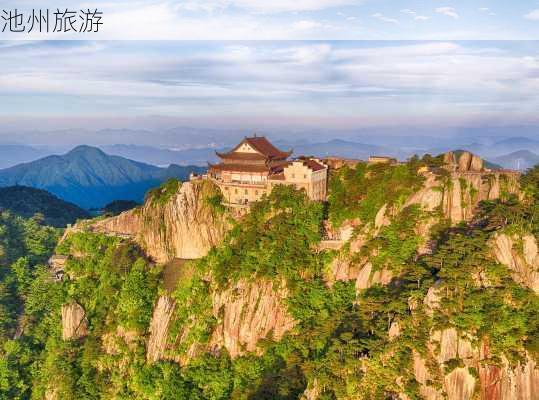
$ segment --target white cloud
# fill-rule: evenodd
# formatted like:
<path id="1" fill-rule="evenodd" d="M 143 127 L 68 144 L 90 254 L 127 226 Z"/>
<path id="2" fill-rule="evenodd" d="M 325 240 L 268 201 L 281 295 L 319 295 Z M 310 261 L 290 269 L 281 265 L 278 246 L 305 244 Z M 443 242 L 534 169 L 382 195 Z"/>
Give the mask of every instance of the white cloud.
<path id="1" fill-rule="evenodd" d="M 487 14 L 487 15 L 491 16 L 495 16 L 496 14 L 494 12 L 490 11 L 490 8 L 486 7 L 482 7 L 478 9 L 480 11 Z"/>
<path id="2" fill-rule="evenodd" d="M 401 112 L 404 103 L 410 107 L 409 115 L 419 115 L 437 99 L 441 110 L 437 117 L 461 103 L 466 116 L 466 105 L 485 113 L 514 104 L 515 110 L 537 105 L 539 85 L 539 57 L 532 53 L 528 56 L 490 48 L 447 42 L 375 46 L 366 47 L 336 44 L 296 43 L 242 44 L 204 44 L 194 51 L 189 45 L 148 43 L 142 51 L 138 43 L 105 42 L 94 48 L 90 43 L 73 44 L 67 49 L 64 44 L 43 44 L 37 47 L 5 49 L 0 53 L 0 96 L 9 94 L 74 96 L 77 100 L 94 104 L 107 112 L 115 107 L 122 112 L 147 112 L 177 115 L 223 113 L 230 112 L 248 115 L 262 111 L 285 115 L 305 108 L 311 115 L 345 113 L 360 109 L 367 115 L 379 112 Z M 44 57 L 48 50 L 53 50 L 54 57 Z"/>
<path id="3" fill-rule="evenodd" d="M 258 13 L 275 13 L 301 11 L 313 11 L 339 7 L 349 5 L 358 5 L 362 3 L 362 0 L 297 0 L 293 1 L 287 0 L 204 0 L 198 0 L 194 2 L 198 7 L 215 10 L 216 9 L 224 9 L 233 7 Z"/>
<path id="4" fill-rule="evenodd" d="M 371 17 L 375 18 L 381 21 L 394 24 L 398 24 L 398 20 L 393 18 L 385 17 L 383 14 L 379 13 L 374 13 L 376 14 L 372 14 Z"/>
<path id="5" fill-rule="evenodd" d="M 421 15 L 418 15 L 417 12 L 414 11 L 410 9 L 402 9 L 401 12 L 402 13 L 406 14 L 414 18 L 414 20 L 421 21 L 425 21 L 429 19 L 430 19 L 430 17 Z"/>
<path id="6" fill-rule="evenodd" d="M 402 9 L 401 12 L 402 13 L 414 16 L 417 14 L 415 11 L 408 9 Z"/>
<path id="7" fill-rule="evenodd" d="M 439 7 L 435 9 L 435 12 L 445 15 L 452 18 L 457 19 L 459 18 L 459 15 L 453 7 Z"/>
<path id="8" fill-rule="evenodd" d="M 539 21 L 539 9 L 537 9 L 531 11 L 523 17 L 530 20 Z"/>
<path id="9" fill-rule="evenodd" d="M 322 27 L 323 25 L 320 23 L 316 21 L 308 20 L 302 20 L 295 23 L 294 24 L 294 29 L 303 30 L 309 30 Z"/>

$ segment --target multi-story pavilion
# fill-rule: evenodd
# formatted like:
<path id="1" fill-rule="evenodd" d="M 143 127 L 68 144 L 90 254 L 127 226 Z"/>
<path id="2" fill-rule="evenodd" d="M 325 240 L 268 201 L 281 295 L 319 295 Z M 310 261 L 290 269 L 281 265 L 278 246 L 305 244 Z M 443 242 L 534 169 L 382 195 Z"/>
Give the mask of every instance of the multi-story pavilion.
<path id="1" fill-rule="evenodd" d="M 325 200 L 326 194 L 327 167 L 319 161 L 311 158 L 300 158 L 292 161 L 288 160 L 293 151 L 281 151 L 274 146 L 264 137 L 247 137 L 228 153 L 216 153 L 221 160 L 219 164 L 209 166 L 209 175 L 219 186 L 227 202 L 231 204 L 246 204 L 250 202 L 259 200 L 263 195 L 269 193 L 274 185 L 281 184 L 292 184 L 299 188 L 303 188 L 311 199 L 318 200 Z"/>

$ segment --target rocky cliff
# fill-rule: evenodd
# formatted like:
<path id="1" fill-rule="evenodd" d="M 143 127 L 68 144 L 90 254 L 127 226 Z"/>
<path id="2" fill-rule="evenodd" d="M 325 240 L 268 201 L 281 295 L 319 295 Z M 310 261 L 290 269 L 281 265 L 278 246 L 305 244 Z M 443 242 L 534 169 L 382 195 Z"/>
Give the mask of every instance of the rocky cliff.
<path id="1" fill-rule="evenodd" d="M 429 400 L 446 399 L 451 400 L 470 400 L 476 398 L 484 400 L 533 400 L 539 398 L 539 370 L 534 360 L 529 358 L 512 366 L 505 358 L 498 362 L 493 361 L 490 354 L 488 340 L 484 339 L 477 345 L 472 344 L 471 339 L 460 334 L 453 327 L 439 331 L 433 331 L 428 346 L 428 355 L 434 362 L 429 369 L 424 357 L 414 351 L 413 358 L 414 374 L 417 381 L 421 386 L 420 391 L 424 399 Z M 441 388 L 433 386 L 434 374 L 443 375 L 443 384 Z M 451 370 L 446 365 L 455 360 L 460 360 L 462 364 Z"/>
<path id="2" fill-rule="evenodd" d="M 444 155 L 445 165 L 437 170 L 427 170 L 419 172 L 425 176 L 423 187 L 408 197 L 402 206 L 389 207 L 385 205 L 378 210 L 373 224 L 362 224 L 358 221 L 346 221 L 338 231 L 327 227 L 331 239 L 341 238 L 346 245 L 330 266 L 331 273 L 328 277 L 329 282 L 348 280 L 355 280 L 357 289 L 367 288 L 376 283 L 386 284 L 394 277 L 389 270 L 374 268 L 369 260 L 375 253 L 359 255 L 363 247 L 377 237 L 383 227 L 390 225 L 392 219 L 404 209 L 417 205 L 424 213 L 423 218 L 416 223 L 415 230 L 422 240 L 417 249 L 418 254 L 428 254 L 433 248 L 429 237 L 431 227 L 444 218 L 454 225 L 472 219 L 479 203 L 484 200 L 493 200 L 519 193 L 518 174 L 510 171 L 486 171 L 480 158 L 465 151 L 458 157 L 450 151 Z M 519 260 L 515 260 L 515 269 Z"/>
<path id="3" fill-rule="evenodd" d="M 446 164 L 442 171 L 424 171 L 425 179 L 423 188 L 410 196 L 402 207 L 387 208 L 385 204 L 378 212 L 373 224 L 362 225 L 356 222 L 354 231 L 329 266 L 327 278 L 330 285 L 338 281 L 354 281 L 358 293 L 375 285 L 399 284 L 399 275 L 384 266 L 373 267 L 374 260 L 379 259 L 381 249 L 375 246 L 379 236 L 384 234 L 383 227 L 392 224 L 403 209 L 418 205 L 423 212 L 423 217 L 416 221 L 414 230 L 422 239 L 416 246 L 416 256 L 431 254 L 435 249 L 436 243 L 431 243 L 431 228 L 445 218 L 452 224 L 472 220 L 480 201 L 502 199 L 511 194 L 519 194 L 518 174 L 508 171 L 486 171 L 481 160 L 465 151 L 458 158 L 452 152 L 445 155 Z M 422 354 L 413 349 L 413 378 L 420 386 L 420 397 L 429 400 L 470 400 L 474 399 L 495 400 L 539 400 L 539 370 L 533 357 L 528 355 L 523 360 L 510 362 L 504 355 L 500 359 L 492 355 L 488 337 L 476 337 L 451 327 L 431 330 Z M 497 232 L 488 243 L 488 255 L 483 262 L 496 261 L 507 268 L 515 282 L 538 293 L 539 287 L 539 256 L 536 236 L 526 233 L 511 233 Z M 447 290 L 439 280 L 427 292 L 419 308 L 415 301 L 409 300 L 409 309 L 413 316 L 416 312 L 421 320 L 423 312 L 434 321 L 441 316 L 440 290 Z M 303 396 L 308 400 L 319 399 L 322 391 L 319 381 L 310 382 Z M 388 325 L 388 335 L 391 341 L 406 333 L 406 328 L 402 329 L 396 321 Z M 480 277 L 474 277 L 478 285 L 490 285 L 489 280 L 481 281 Z M 400 398 L 411 399 L 403 389 Z M 365 374 L 370 372 L 366 362 L 362 367 Z M 402 376 L 394 383 L 399 388 Z M 387 356 L 391 358 L 393 350 L 389 350 Z"/>
<path id="4" fill-rule="evenodd" d="M 154 261 L 161 263 L 167 262 L 174 258 L 189 259 L 195 259 L 204 256 L 210 249 L 221 241 L 229 226 L 226 212 L 216 210 L 210 203 L 210 199 L 219 194 L 218 188 L 207 180 L 182 183 L 178 190 L 165 199 L 159 198 L 159 192 L 148 198 L 142 207 L 125 212 L 117 216 L 98 221 L 92 224 L 92 231 L 111 234 L 133 238 Z"/>
<path id="5" fill-rule="evenodd" d="M 214 293 L 212 301 L 214 317 L 218 318 L 218 323 L 213 332 L 210 342 L 210 349 L 226 348 L 232 358 L 247 352 L 260 352 L 258 344 L 261 339 L 269 339 L 279 341 L 285 333 L 294 327 L 295 322 L 288 312 L 283 300 L 287 298 L 287 290 L 283 287 L 276 287 L 271 281 L 251 282 L 241 281 L 224 291 Z"/>
<path id="6" fill-rule="evenodd" d="M 88 328 L 88 321 L 86 318 L 86 314 L 82 306 L 76 303 L 71 303 L 63 306 L 61 311 L 62 321 L 62 336 L 64 340 L 69 340 L 78 339 L 86 336 Z"/>
<path id="7" fill-rule="evenodd" d="M 496 235 L 491 244 L 494 253 L 498 262 L 508 267 L 512 274 L 515 281 L 533 290 L 539 294 L 539 257 L 537 239 L 532 235 L 527 235 L 520 237 L 516 235 L 510 235 L 502 233 Z"/>
<path id="8" fill-rule="evenodd" d="M 186 325 L 176 337 L 171 337 L 171 325 L 175 316 L 176 302 L 168 296 L 160 297 L 155 307 L 150 327 L 150 335 L 148 344 L 147 357 L 151 363 L 161 359 L 172 359 L 185 363 L 192 357 L 203 352 L 217 353 L 224 348 L 232 358 L 251 352 L 260 353 L 258 343 L 262 339 L 280 340 L 285 333 L 294 327 L 295 322 L 288 312 L 283 302 L 286 297 L 286 289 L 275 287 L 272 282 L 253 282 L 241 281 L 224 290 L 214 290 L 211 296 L 212 315 L 216 322 L 207 344 L 201 347 L 196 343 L 190 343 L 187 352 L 183 355 L 172 355 L 175 349 L 179 348 L 190 333 L 191 325 Z M 191 317 L 197 319 L 196 314 Z"/>
<path id="9" fill-rule="evenodd" d="M 425 172 L 426 178 L 424 188 L 409 198 L 407 205 L 418 204 L 428 210 L 442 209 L 443 215 L 455 224 L 472 218 L 475 210 L 480 201 L 497 199 L 504 196 L 518 193 L 518 173 L 510 171 L 504 171 L 488 170 L 484 168 L 482 160 L 478 157 L 465 151 L 457 158 L 454 153 L 450 152 L 444 155 L 445 164 L 441 170 L 442 174 L 429 171 Z"/>
<path id="10" fill-rule="evenodd" d="M 451 153 L 444 155 L 446 164 L 441 169 L 423 171 L 425 179 L 421 190 L 393 203 L 377 203 L 370 221 L 349 218 L 336 230 L 316 212 L 298 215 L 304 204 L 289 215 L 295 204 L 283 195 L 285 205 L 280 209 L 271 202 L 257 217 L 243 219 L 258 229 L 236 230 L 236 236 L 222 248 L 208 252 L 222 241 L 231 226 L 227 214 L 215 208 L 209 200 L 219 192 L 210 182 L 204 181 L 183 184 L 164 199 L 150 196 L 141 208 L 92 223 L 89 230 L 134 240 L 154 261 L 165 263 L 175 258 L 207 260 L 188 266 L 181 264 L 182 272 L 174 286 L 157 294 L 147 332 L 139 337 L 144 343 L 143 357 L 151 367 L 167 361 L 187 369 L 204 355 L 227 358 L 233 362 L 249 359 L 249 375 L 264 367 L 254 361 L 264 357 L 268 344 L 285 342 L 284 348 L 273 349 L 282 364 L 305 357 L 308 361 L 295 367 L 305 373 L 302 391 L 304 399 L 315 400 L 323 398 L 325 390 L 332 385 L 338 399 L 395 398 L 408 399 L 416 398 L 437 399 L 539 400 L 539 371 L 531 353 L 519 359 L 495 351 L 488 333 L 456 328 L 449 315 L 455 307 L 465 308 L 462 303 L 448 301 L 447 292 L 458 291 L 437 275 L 441 266 L 462 254 L 447 254 L 441 259 L 422 264 L 422 258 L 435 255 L 441 240 L 438 229 L 450 236 L 459 230 L 458 223 L 471 221 L 481 200 L 499 199 L 518 192 L 518 176 L 510 172 L 487 171 L 478 157 L 465 152 L 458 157 Z M 520 286 L 539 292 L 539 255 L 536 236 L 524 230 L 501 230 L 491 235 L 483 247 L 461 250 L 466 255 L 488 249 L 479 261 L 502 265 Z M 62 307 L 64 339 L 82 339 L 87 333 L 87 320 L 83 309 L 75 303 Z M 137 341 L 118 325 L 100 340 L 109 355 L 116 355 L 120 348 L 115 339 L 120 338 L 128 347 Z M 495 286 L 495 282 L 471 272 L 472 281 L 460 276 L 455 277 L 483 290 Z M 298 231 L 280 230 L 292 219 L 300 219 Z M 327 242 L 338 242 L 338 246 L 320 246 L 320 231 L 323 226 Z M 383 381 L 389 389 L 377 397 L 372 389 Z M 336 343 L 340 346 L 334 357 L 322 358 Z M 374 337 L 379 324 L 387 335 L 387 340 Z M 259 378 L 275 387 L 277 380 L 270 374 Z M 285 380 L 291 370 L 279 370 L 278 378 Z M 414 297 L 403 291 L 407 285 L 415 288 Z M 306 308 L 294 314 L 294 304 Z M 272 241 L 284 242 L 282 246 L 267 245 Z M 317 319 L 323 320 L 322 328 L 316 325 Z M 466 235 L 472 236 L 471 223 Z"/>
<path id="11" fill-rule="evenodd" d="M 165 358 L 165 350 L 166 352 L 170 325 L 173 317 L 176 304 L 172 298 L 168 296 L 161 296 L 158 300 L 153 312 L 149 330 L 150 335 L 147 348 L 147 357 L 148 361 L 153 362 Z"/>

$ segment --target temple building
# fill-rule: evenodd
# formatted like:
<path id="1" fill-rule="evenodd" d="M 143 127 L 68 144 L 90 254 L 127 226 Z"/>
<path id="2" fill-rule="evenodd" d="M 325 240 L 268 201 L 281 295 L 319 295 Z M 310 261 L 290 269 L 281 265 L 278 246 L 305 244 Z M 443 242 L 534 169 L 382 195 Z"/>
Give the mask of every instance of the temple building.
<path id="1" fill-rule="evenodd" d="M 264 137 L 253 137 L 247 137 L 228 153 L 216 153 L 222 162 L 214 165 L 209 164 L 208 175 L 220 188 L 227 203 L 232 204 L 246 204 L 258 200 L 265 194 L 269 194 L 275 185 L 293 185 L 299 189 L 304 189 L 310 200 L 326 200 L 327 188 L 328 167 L 320 161 L 314 158 L 300 157 L 289 161 L 292 151 L 281 151 L 274 146 Z"/>

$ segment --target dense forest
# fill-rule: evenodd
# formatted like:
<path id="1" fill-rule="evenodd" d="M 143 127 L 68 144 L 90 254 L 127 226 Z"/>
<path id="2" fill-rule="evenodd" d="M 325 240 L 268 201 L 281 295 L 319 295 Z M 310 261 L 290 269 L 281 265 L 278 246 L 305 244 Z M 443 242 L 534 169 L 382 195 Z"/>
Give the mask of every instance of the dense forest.
<path id="1" fill-rule="evenodd" d="M 85 210 L 72 203 L 67 202 L 44 190 L 23 186 L 0 187 L 0 210 L 10 211 L 13 214 L 26 218 L 30 218 L 38 214 L 43 218 L 44 224 L 65 229 L 66 225 L 75 223 L 79 219 L 85 219 L 90 217 L 90 214 Z"/>
<path id="2" fill-rule="evenodd" d="M 431 331 L 451 327 L 489 341 L 491 363 L 500 364 L 503 357 L 512 365 L 539 355 L 539 297 L 530 289 L 515 282 L 509 270 L 494 259 L 487 244 L 499 233 L 539 236 L 539 166 L 521 176 L 521 197 L 503 192 L 499 199 L 481 202 L 473 219 L 453 226 L 443 217 L 440 210 L 426 211 L 415 205 L 406 205 L 406 199 L 423 185 L 424 179 L 416 170 L 426 163 L 436 167 L 440 159 L 411 159 L 407 164 L 346 167 L 332 174 L 328 203 L 311 202 L 303 192 L 278 185 L 269 196 L 252 206 L 250 213 L 235 221 L 222 243 L 203 258 L 186 263 L 172 293 L 167 293 L 163 284 L 163 266 L 154 264 L 132 240 L 85 231 L 72 233 L 57 246 L 60 230 L 47 226 L 38 218 L 24 219 L 4 211 L 0 216 L 0 399 L 16 399 L 300 399 L 315 384 L 318 399 L 395 399 L 404 394 L 409 399 L 422 399 L 412 366 L 414 351 L 428 359 L 427 345 Z M 233 357 L 224 349 L 208 351 L 214 329 L 220 322 L 212 308 L 212 295 L 240 283 L 254 284 L 267 282 L 286 291 L 285 308 L 295 322 L 293 328 L 277 340 L 270 335 L 259 342 L 259 351 L 244 351 Z M 353 257 L 370 259 L 374 271 L 388 270 L 393 277 L 388 284 L 376 284 L 358 291 L 354 281 L 330 279 L 329 266 L 340 251 L 319 249 L 327 220 L 336 228 L 349 220 L 357 220 L 353 235 L 365 234 L 362 247 Z M 146 353 L 153 308 L 160 296 L 169 295 L 177 304 L 169 336 L 174 339 L 164 359 L 149 363 Z M 77 304 L 85 310 L 85 334 L 67 340 L 62 331 L 62 305 Z M 54 279 L 45 263 L 52 254 L 68 256 L 63 279 Z M 433 251 L 419 255 L 418 249 L 426 240 L 415 228 L 419 222 L 433 220 L 430 228 Z M 372 228 L 379 209 L 385 205 L 398 210 L 387 224 Z M 437 287 L 439 308 L 432 314 L 423 301 L 432 287 Z M 445 373 L 465 365 L 457 357 L 444 363 Z M 226 213 L 216 198 L 206 200 L 216 213 Z M 432 385 L 439 388 L 439 379 L 433 372 Z M 388 334 L 397 325 L 399 335 Z M 479 374 L 470 366 L 470 374 Z"/>

